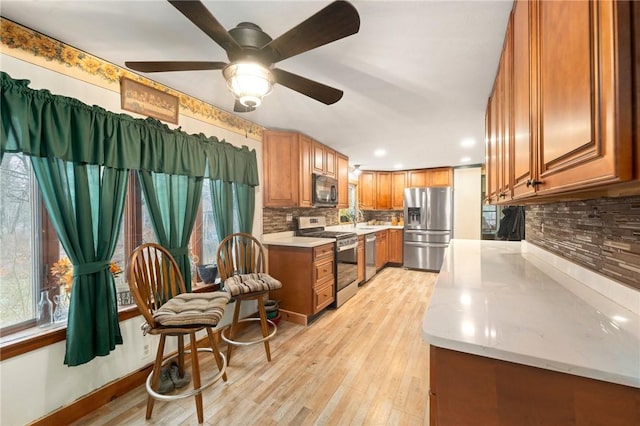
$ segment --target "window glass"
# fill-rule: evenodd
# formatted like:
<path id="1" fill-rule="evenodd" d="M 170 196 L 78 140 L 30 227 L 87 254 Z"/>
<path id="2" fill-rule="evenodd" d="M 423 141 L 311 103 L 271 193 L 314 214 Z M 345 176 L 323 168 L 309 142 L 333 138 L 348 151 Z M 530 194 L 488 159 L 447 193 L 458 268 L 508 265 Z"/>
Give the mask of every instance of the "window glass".
<path id="1" fill-rule="evenodd" d="M 34 229 L 40 229 L 38 212 L 39 206 L 36 186 L 29 159 L 21 154 L 5 153 L 0 168 L 0 328 L 16 325 L 35 318 L 36 293 L 37 293 L 40 280 L 36 278 L 41 274 L 40 257 L 33 254 L 39 253 Z"/>
<path id="2" fill-rule="evenodd" d="M 203 185 L 201 202 L 202 208 L 202 224 L 201 229 L 195 228 L 194 232 L 197 241 L 199 238 L 202 242 L 202 258 L 199 263 L 203 265 L 215 263 L 219 244 L 219 240 L 216 232 L 215 223 L 213 217 L 213 211 L 211 199 L 210 184 L 210 179 L 203 179 Z"/>
<path id="3" fill-rule="evenodd" d="M 348 186 L 348 199 L 349 209 L 354 210 L 356 209 L 357 205 L 356 185 L 350 183 Z"/>
<path id="4" fill-rule="evenodd" d="M 142 218 L 142 243 L 146 243 L 157 242 L 157 240 L 154 229 L 152 224 L 151 217 L 144 195 L 143 191 L 141 191 L 141 204 L 142 208 L 140 209 Z"/>

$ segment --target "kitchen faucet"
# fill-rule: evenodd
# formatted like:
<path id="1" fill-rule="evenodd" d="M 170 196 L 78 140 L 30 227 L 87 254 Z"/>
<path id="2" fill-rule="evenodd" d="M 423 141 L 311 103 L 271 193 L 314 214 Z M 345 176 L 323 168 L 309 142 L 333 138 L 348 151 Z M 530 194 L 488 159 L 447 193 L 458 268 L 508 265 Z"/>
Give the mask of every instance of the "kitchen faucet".
<path id="1" fill-rule="evenodd" d="M 357 226 L 357 222 L 359 221 L 364 222 L 365 220 L 364 214 L 363 214 L 362 210 L 355 208 L 357 209 L 353 209 L 353 213 L 352 211 L 350 214 L 355 228 Z"/>

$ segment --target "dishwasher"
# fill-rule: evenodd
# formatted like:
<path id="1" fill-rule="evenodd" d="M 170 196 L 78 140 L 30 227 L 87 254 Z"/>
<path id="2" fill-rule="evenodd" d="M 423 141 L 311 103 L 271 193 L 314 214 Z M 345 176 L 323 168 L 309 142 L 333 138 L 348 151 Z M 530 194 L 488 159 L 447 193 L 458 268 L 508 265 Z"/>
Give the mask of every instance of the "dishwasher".
<path id="1" fill-rule="evenodd" d="M 365 275 L 364 279 L 363 284 L 371 279 L 376 273 L 376 246 L 375 248 L 376 241 L 376 237 L 374 233 L 365 235 Z"/>

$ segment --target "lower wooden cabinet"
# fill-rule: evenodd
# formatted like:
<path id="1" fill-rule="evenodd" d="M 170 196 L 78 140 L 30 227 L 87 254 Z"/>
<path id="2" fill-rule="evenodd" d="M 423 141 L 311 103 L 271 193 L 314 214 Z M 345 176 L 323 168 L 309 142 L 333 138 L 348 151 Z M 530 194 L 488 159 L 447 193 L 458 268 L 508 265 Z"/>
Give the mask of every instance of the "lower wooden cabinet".
<path id="1" fill-rule="evenodd" d="M 376 243 L 375 241 L 376 251 L 376 256 L 375 262 L 376 270 L 380 270 L 387 264 L 388 260 L 388 230 L 383 230 L 375 233 L 376 237 Z"/>
<path id="2" fill-rule="evenodd" d="M 437 425 L 640 425 L 640 392 L 636 388 L 494 359 L 431 346 L 430 355 L 430 425 Z"/>
<path id="3" fill-rule="evenodd" d="M 305 324 L 308 317 L 317 313 L 331 304 L 335 299 L 335 280 L 334 276 L 335 264 L 335 254 L 334 243 L 311 248 L 272 245 L 268 246 L 269 254 L 269 274 L 282 282 L 283 288 L 270 292 L 270 298 L 280 301 L 279 306 L 285 318 L 294 322 Z"/>
<path id="4" fill-rule="evenodd" d="M 403 264 L 403 229 L 388 229 L 388 259 L 389 263 L 398 264 Z"/>

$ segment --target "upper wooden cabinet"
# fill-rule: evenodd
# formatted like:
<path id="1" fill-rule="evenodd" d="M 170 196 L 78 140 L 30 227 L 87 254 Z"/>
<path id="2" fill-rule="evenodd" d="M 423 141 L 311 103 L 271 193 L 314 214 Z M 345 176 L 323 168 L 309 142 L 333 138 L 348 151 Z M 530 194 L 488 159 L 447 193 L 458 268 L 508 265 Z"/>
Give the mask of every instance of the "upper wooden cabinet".
<path id="1" fill-rule="evenodd" d="M 491 201 L 501 203 L 501 191 L 511 191 L 514 199 L 561 195 L 604 188 L 611 184 L 637 179 L 633 169 L 633 56 L 631 2 L 597 1 L 531 1 L 517 0 L 514 5 L 497 76 L 487 110 L 487 160 L 488 196 Z"/>
<path id="2" fill-rule="evenodd" d="M 376 192 L 376 172 L 370 171 L 364 171 L 359 175 L 358 192 L 358 200 L 359 208 L 365 210 L 371 210 L 375 208 Z"/>
<path id="3" fill-rule="evenodd" d="M 407 172 L 403 171 L 401 172 L 393 172 L 391 178 L 392 182 L 391 195 L 391 210 L 399 210 L 403 209 L 404 197 L 404 190 L 407 185 Z"/>
<path id="4" fill-rule="evenodd" d="M 630 15 L 628 2 L 601 1 L 597 2 L 543 2 L 535 3 L 535 19 L 538 23 L 537 43 L 538 47 L 539 115 L 538 164 L 536 189 L 541 193 L 580 188 L 630 179 L 632 175 L 631 112 L 631 52 Z"/>
<path id="5" fill-rule="evenodd" d="M 426 168 L 421 170 L 412 170 L 408 171 L 408 183 L 407 187 L 424 187 L 428 186 L 428 181 L 427 172 Z"/>
<path id="6" fill-rule="evenodd" d="M 531 20 L 533 6 L 530 1 L 519 1 L 515 3 L 511 19 L 512 67 L 512 109 L 511 107 L 513 129 L 512 142 L 510 148 L 512 160 L 512 179 L 513 197 L 518 198 L 531 195 L 536 188 L 529 183 L 533 180 L 532 172 L 535 168 L 533 161 L 535 157 L 533 154 L 535 149 L 533 128 L 531 124 L 534 110 L 532 106 L 532 96 L 531 92 L 535 86 L 532 81 L 532 65 L 535 61 L 532 57 Z"/>
<path id="7" fill-rule="evenodd" d="M 349 173 L 348 157 L 341 154 L 337 154 L 337 163 L 338 195 L 338 203 L 337 208 L 349 208 Z"/>
<path id="8" fill-rule="evenodd" d="M 428 186 L 451 186 L 453 179 L 453 172 L 452 168 L 437 168 L 394 172 L 378 171 L 364 171 L 360 174 L 358 187 L 359 195 L 359 208 L 367 210 L 402 210 L 404 202 L 404 189 L 410 187 L 417 186 L 421 187 Z"/>
<path id="9" fill-rule="evenodd" d="M 453 182 L 453 172 L 452 168 L 449 167 L 445 168 L 441 168 L 427 169 L 428 173 L 428 178 L 426 186 L 452 186 Z"/>
<path id="10" fill-rule="evenodd" d="M 264 205 L 268 207 L 291 207 L 300 206 L 311 207 L 311 172 L 309 158 L 301 154 L 301 143 L 302 135 L 297 133 L 277 131 L 264 131 L 263 136 L 263 151 L 264 185 L 263 199 Z M 305 164 L 308 168 L 309 182 L 308 200 L 303 200 L 301 193 L 305 185 L 302 178 L 305 174 L 303 168 Z"/>
<path id="11" fill-rule="evenodd" d="M 389 172 L 376 172 L 376 184 L 375 205 L 375 209 L 382 210 L 389 210 L 391 207 L 391 192 L 392 188 L 391 173 Z"/>
<path id="12" fill-rule="evenodd" d="M 417 187 L 440 186 L 452 186 L 452 169 L 447 167 L 448 168 L 438 168 L 414 170 L 410 170 L 407 172 L 407 183 L 406 187 Z"/>
<path id="13" fill-rule="evenodd" d="M 340 161 L 337 160 L 338 154 L 333 150 L 313 140 L 307 136 L 296 132 L 264 130 L 263 135 L 263 159 L 264 177 L 263 181 L 264 193 L 263 197 L 264 207 L 312 207 L 312 174 L 316 172 L 317 158 L 322 158 L 322 164 L 327 165 L 331 164 L 324 174 L 339 178 L 339 185 L 344 186 L 344 190 L 339 188 L 339 197 L 346 197 L 345 208 L 348 204 L 348 158 L 341 155 Z M 338 201 L 342 206 L 342 198 Z"/>
<path id="14" fill-rule="evenodd" d="M 337 178 L 337 163 L 336 152 L 332 149 L 314 140 L 312 150 L 313 148 L 313 173 L 321 174 Z"/>

